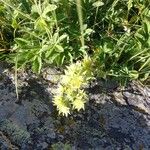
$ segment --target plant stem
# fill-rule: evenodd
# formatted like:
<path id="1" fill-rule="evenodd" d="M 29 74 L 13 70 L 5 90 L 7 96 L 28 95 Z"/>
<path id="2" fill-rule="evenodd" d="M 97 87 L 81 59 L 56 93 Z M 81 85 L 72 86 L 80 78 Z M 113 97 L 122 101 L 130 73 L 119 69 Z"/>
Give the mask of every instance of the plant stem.
<path id="1" fill-rule="evenodd" d="M 15 59 L 15 86 L 17 99 L 17 101 L 19 97 L 18 92 L 18 84 L 17 75 L 18 61 L 18 51 Z"/>
<path id="2" fill-rule="evenodd" d="M 84 41 L 84 36 L 83 32 L 84 34 L 83 25 L 83 19 L 81 5 L 81 0 L 76 0 L 77 10 L 79 22 L 81 35 L 81 45 L 83 48 L 85 44 Z"/>

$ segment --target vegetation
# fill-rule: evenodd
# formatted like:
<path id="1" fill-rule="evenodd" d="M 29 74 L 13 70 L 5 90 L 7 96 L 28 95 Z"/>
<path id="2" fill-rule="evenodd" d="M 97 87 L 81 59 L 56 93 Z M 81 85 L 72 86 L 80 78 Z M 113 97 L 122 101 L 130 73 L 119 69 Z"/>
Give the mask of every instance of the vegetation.
<path id="1" fill-rule="evenodd" d="M 67 66 L 67 70 L 65 70 L 65 75 L 62 75 L 62 76 L 58 89 L 57 93 L 54 98 L 54 105 L 56 105 L 60 115 L 61 112 L 62 114 L 68 116 L 66 115 L 70 114 L 70 111 L 75 109 L 79 111 L 80 109 L 84 109 L 84 103 L 85 103 L 87 99 L 87 95 L 83 89 L 86 85 L 87 86 L 89 80 L 93 77 L 93 72 L 92 74 L 93 69 L 92 66 L 93 62 L 92 61 L 89 57 L 85 57 L 82 62 L 78 62 L 75 64 L 71 64 L 68 68 Z"/>
<path id="2" fill-rule="evenodd" d="M 0 48 L 0 59 L 8 61 L 16 65 L 16 74 L 18 69 L 32 66 L 31 67 L 33 72 L 40 73 L 42 67 L 49 65 L 56 65 L 60 67 L 68 66 L 58 88 L 60 94 L 54 96 L 54 104 L 56 105 L 59 112 L 67 116 L 71 110 L 84 108 L 84 104 L 87 100 L 87 95 L 84 91 L 84 88 L 90 79 L 97 76 L 105 79 L 108 78 L 114 78 L 124 84 L 127 80 L 135 80 L 148 81 L 150 76 L 150 5 L 149 0 L 68 0 L 14 0 L 13 2 L 10 0 L 0 0 Z"/>

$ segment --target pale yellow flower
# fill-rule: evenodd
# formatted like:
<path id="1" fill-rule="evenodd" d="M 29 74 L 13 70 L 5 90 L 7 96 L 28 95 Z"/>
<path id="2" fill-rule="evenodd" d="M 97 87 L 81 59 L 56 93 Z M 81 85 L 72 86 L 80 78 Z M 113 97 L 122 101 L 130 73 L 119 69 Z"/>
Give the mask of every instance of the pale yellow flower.
<path id="1" fill-rule="evenodd" d="M 58 108 L 56 109 L 60 112 L 58 113 L 61 114 L 67 117 L 68 115 L 69 113 L 70 115 L 70 109 L 66 104 L 64 100 L 63 100 L 61 96 L 55 96 L 54 99 L 53 104 L 54 102 L 54 105 Z"/>
<path id="2" fill-rule="evenodd" d="M 82 76 L 81 75 L 77 75 L 75 74 L 71 80 L 70 83 L 71 88 L 76 89 L 82 88 L 81 87 L 81 86 L 84 80 Z"/>
<path id="3" fill-rule="evenodd" d="M 71 103 L 73 104 L 73 108 L 78 110 L 79 112 L 80 109 L 84 109 L 84 105 L 87 99 L 87 97 L 86 93 L 82 90 L 78 90 L 78 94 L 76 95 L 75 100 Z"/>
<path id="4" fill-rule="evenodd" d="M 65 75 L 62 76 L 61 83 L 64 85 L 68 85 L 69 84 L 71 80 L 71 76 L 65 74 Z"/>
<path id="5" fill-rule="evenodd" d="M 84 109 L 84 107 L 85 101 L 83 99 L 77 98 L 71 103 L 73 104 L 73 108 L 78 110 L 78 111 L 82 109 Z"/>
<path id="6" fill-rule="evenodd" d="M 91 58 L 87 56 L 87 57 L 84 58 L 82 64 L 83 66 L 87 71 L 90 67 L 91 69 L 92 63 L 92 62 Z"/>
<path id="7" fill-rule="evenodd" d="M 83 69 L 83 73 L 88 77 L 86 78 L 90 78 L 91 77 L 93 73 L 92 69 L 92 65 L 93 63 L 90 57 L 88 57 L 88 56 L 84 58 L 82 63 Z"/>
<path id="8" fill-rule="evenodd" d="M 57 90 L 57 94 L 59 95 L 63 95 L 63 93 L 64 93 L 66 88 L 64 86 L 60 85 L 59 86 Z"/>

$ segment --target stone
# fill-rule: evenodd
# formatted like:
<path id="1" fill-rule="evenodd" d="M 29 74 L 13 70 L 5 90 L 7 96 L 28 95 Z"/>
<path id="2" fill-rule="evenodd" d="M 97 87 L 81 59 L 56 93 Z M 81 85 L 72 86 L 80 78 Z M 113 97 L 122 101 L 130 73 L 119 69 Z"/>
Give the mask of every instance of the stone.
<path id="1" fill-rule="evenodd" d="M 150 116 L 150 99 L 148 96 L 147 98 L 141 95 L 139 95 L 132 93 L 128 92 L 124 92 L 124 96 L 126 97 L 127 101 L 130 106 L 131 107 L 136 110 L 142 113 L 149 114 Z"/>
<path id="2" fill-rule="evenodd" d="M 113 94 L 114 98 L 112 99 L 115 103 L 116 101 L 116 104 L 121 105 L 127 105 L 127 104 L 121 92 L 113 92 Z"/>
<path id="3" fill-rule="evenodd" d="M 35 75 L 31 71 L 19 73 L 19 91 L 20 89 L 19 98 L 19 104 L 16 100 L 15 87 L 12 80 L 13 80 L 12 72 L 10 73 L 8 68 L 4 73 L 5 68 L 0 65 L 0 75 L 1 73 L 0 83 L 0 149 L 11 149 L 10 145 L 17 149 L 25 150 L 29 149 L 38 150 L 44 150 L 49 149 L 52 145 L 59 146 L 58 143 L 61 142 L 63 146 L 68 145 L 74 150 L 78 149 L 111 150 L 115 149 L 118 150 L 122 149 L 125 150 L 141 149 L 146 150 L 150 149 L 150 115 L 149 111 L 150 107 L 149 102 L 150 89 L 136 84 L 132 82 L 128 84 L 124 90 L 118 90 L 117 85 L 113 82 L 108 80 L 107 82 L 99 79 L 92 82 L 86 90 L 89 95 L 89 101 L 85 106 L 85 111 L 75 112 L 66 118 L 58 115 L 57 111 L 52 105 L 52 90 L 56 88 L 58 84 L 52 83 L 48 80 Z"/>

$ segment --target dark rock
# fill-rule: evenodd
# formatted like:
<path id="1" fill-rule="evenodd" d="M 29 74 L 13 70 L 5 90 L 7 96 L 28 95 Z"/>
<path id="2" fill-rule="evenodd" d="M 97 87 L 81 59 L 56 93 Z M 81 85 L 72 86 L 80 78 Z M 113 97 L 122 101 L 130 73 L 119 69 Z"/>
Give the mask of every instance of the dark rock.
<path id="1" fill-rule="evenodd" d="M 6 120 L 1 121 L 0 124 L 0 131 L 4 132 L 5 133 L 9 136 L 13 143 L 15 143 L 20 146 L 24 143 L 27 143 L 25 142 L 30 141 L 30 135 L 27 131 L 20 128 L 15 124 L 12 122 L 6 119 Z"/>
<path id="2" fill-rule="evenodd" d="M 139 84 L 135 84 L 135 82 L 131 82 L 124 90 L 119 89 L 117 84 L 113 81 L 96 80 L 92 82 L 87 91 L 89 94 L 89 103 L 86 105 L 85 110 L 77 113 L 75 112 L 67 118 L 58 116 L 55 109 L 52 105 L 52 90 L 57 87 L 51 80 L 55 74 L 49 76 L 51 79 L 43 79 L 31 73 L 32 72 L 27 73 L 23 72 L 18 75 L 19 84 L 18 88 L 19 92 L 19 103 L 16 103 L 16 98 L 13 74 L 7 70 L 5 72 L 3 66 L 0 66 L 0 119 L 0 149 L 11 149 L 10 147 L 23 150 L 46 150 L 50 148 L 53 143 L 57 147 L 70 147 L 74 150 L 94 149 L 95 150 L 130 150 L 141 149 L 146 150 L 150 149 L 150 101 L 150 89 L 147 87 L 143 87 Z"/>
<path id="3" fill-rule="evenodd" d="M 50 106 L 48 105 L 48 101 L 52 97 L 48 94 L 47 94 L 45 90 L 39 81 L 35 81 L 35 79 L 32 80 L 36 82 L 32 82 L 28 80 L 25 82 L 25 78 L 29 77 L 26 75 L 23 77 L 18 79 L 25 83 L 18 86 L 18 87 L 21 92 L 22 93 L 19 93 L 21 103 L 16 103 L 16 99 L 15 88 L 12 80 L 12 82 L 11 83 L 11 79 L 6 76 L 10 73 L 3 73 L 3 78 L 0 82 L 0 117 L 0 131 L 7 136 L 10 141 L 10 143 L 13 143 L 19 147 L 19 149 L 25 150 L 28 149 L 38 149 L 40 150 L 48 148 L 51 143 L 53 142 L 56 137 L 55 135 L 53 123 L 53 119 L 50 117 L 51 113 Z M 3 149 L 5 149 L 5 147 L 10 148 L 9 147 L 8 143 L 3 140 L 1 143 Z M 33 96 L 33 91 L 34 93 L 35 96 Z M 33 76 L 30 77 L 33 78 Z"/>

